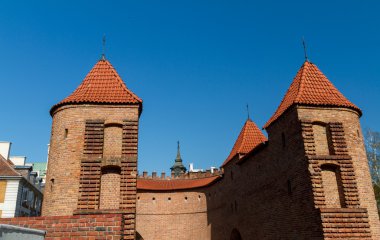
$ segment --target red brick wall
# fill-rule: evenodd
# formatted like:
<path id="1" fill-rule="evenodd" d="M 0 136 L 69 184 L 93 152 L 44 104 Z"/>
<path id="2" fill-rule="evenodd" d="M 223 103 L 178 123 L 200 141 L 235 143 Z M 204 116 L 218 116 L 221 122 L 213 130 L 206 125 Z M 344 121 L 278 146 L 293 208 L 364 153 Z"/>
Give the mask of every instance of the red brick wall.
<path id="1" fill-rule="evenodd" d="M 103 239 L 121 239 L 122 235 L 123 219 L 122 214 L 108 214 L 106 215 L 87 215 L 65 216 L 34 217 L 6 218 L 0 219 L 0 224 L 7 224 L 47 231 L 45 240 L 84 239 L 88 240 Z"/>
<path id="2" fill-rule="evenodd" d="M 211 226 L 208 220 L 208 211 L 212 210 L 207 208 L 207 189 L 202 188 L 189 191 L 176 191 L 158 192 L 138 191 L 137 197 L 136 231 L 146 240 L 154 239 L 167 240 L 179 239 L 184 240 L 189 240 L 200 239 L 204 240 L 211 239 Z"/>
<path id="3" fill-rule="evenodd" d="M 122 154 L 122 126 L 119 126 L 111 125 L 109 126 L 105 126 L 104 131 L 104 149 L 103 156 L 106 157 L 116 157 L 120 158 Z"/>
<path id="4" fill-rule="evenodd" d="M 335 154 L 341 154 L 349 156 L 352 160 L 346 160 L 347 163 L 352 161 L 352 169 L 355 176 L 351 176 L 351 173 L 345 173 L 346 178 L 353 178 L 358 191 L 359 207 L 365 209 L 367 209 L 370 228 L 373 239 L 380 239 L 380 226 L 376 203 L 372 186 L 368 163 L 364 145 L 362 132 L 359 119 L 357 112 L 348 109 L 340 108 L 322 108 L 298 107 L 298 111 L 299 119 L 306 121 L 338 122 L 342 124 L 344 132 L 338 134 L 343 134 L 346 146 L 342 146 L 337 143 L 335 143 L 337 147 L 342 148 Z M 346 167 L 346 163 L 342 163 L 340 167 Z M 346 197 L 348 200 L 352 198 L 348 194 Z M 332 164 L 333 163 L 338 161 L 331 160 Z"/>
<path id="5" fill-rule="evenodd" d="M 314 206 L 310 177 L 304 149 L 302 131 L 296 110 L 294 109 L 288 112 L 268 129 L 269 141 L 265 147 L 248 157 L 244 162 L 237 164 L 237 157 L 225 167 L 223 179 L 212 186 L 208 203 L 208 220 L 211 227 L 211 239 L 229 239 L 234 229 L 240 232 L 242 239 L 322 239 L 323 235 L 320 217 Z M 282 136 L 286 137 L 283 145 Z"/>
<path id="6" fill-rule="evenodd" d="M 102 174 L 101 178 L 100 199 L 99 209 L 119 209 L 120 203 L 120 171 L 117 171 L 117 169 L 106 169 Z"/>
<path id="7" fill-rule="evenodd" d="M 76 106 L 64 106 L 55 111 L 53 118 L 47 175 L 42 212 L 42 216 L 49 216 L 72 215 L 77 208 L 78 202 L 80 181 L 81 161 L 85 158 L 84 151 L 85 130 L 86 120 L 101 120 L 105 122 L 118 122 L 122 123 L 124 120 L 139 121 L 138 106 L 89 105 L 78 105 Z M 128 174 L 134 174 L 134 179 L 136 178 L 137 166 L 137 146 L 132 156 L 127 158 L 133 158 L 134 164 L 128 163 Z M 134 207 L 134 202 L 128 202 L 129 206 Z M 65 129 L 68 129 L 68 135 L 65 139 Z M 122 174 L 126 174 L 122 170 Z M 97 181 L 95 179 L 90 181 Z"/>

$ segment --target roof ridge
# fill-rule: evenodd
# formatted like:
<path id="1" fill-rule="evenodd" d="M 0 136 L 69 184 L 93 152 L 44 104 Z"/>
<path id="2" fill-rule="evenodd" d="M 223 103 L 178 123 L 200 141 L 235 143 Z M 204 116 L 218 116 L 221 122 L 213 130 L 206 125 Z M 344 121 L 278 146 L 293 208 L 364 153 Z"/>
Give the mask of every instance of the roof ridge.
<path id="1" fill-rule="evenodd" d="M 306 63 L 310 63 L 306 60 L 301 68 L 300 77 L 299 85 L 298 88 L 298 92 L 295 98 L 295 101 L 299 101 L 298 100 L 301 94 L 302 90 L 304 86 L 303 81 L 305 78 L 305 74 L 304 76 L 306 65 Z M 289 105 L 288 109 L 290 107 Z"/>

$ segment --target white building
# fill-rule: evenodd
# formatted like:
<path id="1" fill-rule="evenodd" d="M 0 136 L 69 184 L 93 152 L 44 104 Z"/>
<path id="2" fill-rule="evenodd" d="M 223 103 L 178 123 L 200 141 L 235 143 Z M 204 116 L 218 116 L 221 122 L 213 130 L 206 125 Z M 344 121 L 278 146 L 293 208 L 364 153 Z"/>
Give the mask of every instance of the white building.
<path id="1" fill-rule="evenodd" d="M 37 174 L 32 172 L 32 166 L 28 165 L 25 165 L 25 157 L 18 157 L 14 159 L 17 165 L 11 161 L 9 155 L 11 143 L 7 142 L 0 142 L 0 217 L 4 218 L 24 216 L 39 216 L 41 212 L 42 198 L 43 196 L 38 185 L 35 185 Z"/>

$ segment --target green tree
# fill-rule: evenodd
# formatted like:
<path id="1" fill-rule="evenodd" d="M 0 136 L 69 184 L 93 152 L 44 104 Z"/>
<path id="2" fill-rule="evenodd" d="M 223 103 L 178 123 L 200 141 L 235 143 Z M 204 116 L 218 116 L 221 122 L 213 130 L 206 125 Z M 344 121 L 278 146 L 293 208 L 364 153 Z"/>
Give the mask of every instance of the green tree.
<path id="1" fill-rule="evenodd" d="M 379 214 L 380 216 L 380 132 L 376 132 L 371 130 L 372 129 L 367 129 L 365 135 L 365 143 L 370 170 L 371 175 L 372 179 L 372 182 L 377 203 Z"/>

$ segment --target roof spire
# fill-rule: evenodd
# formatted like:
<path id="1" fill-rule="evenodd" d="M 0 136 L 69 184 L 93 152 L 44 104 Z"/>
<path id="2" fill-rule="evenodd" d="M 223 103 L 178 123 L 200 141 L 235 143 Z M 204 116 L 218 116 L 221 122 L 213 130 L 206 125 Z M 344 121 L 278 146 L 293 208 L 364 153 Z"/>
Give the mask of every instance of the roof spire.
<path id="1" fill-rule="evenodd" d="M 101 60 L 106 60 L 105 57 L 105 51 L 106 41 L 106 37 L 104 33 L 102 40 L 102 53 Z"/>
<path id="2" fill-rule="evenodd" d="M 187 168 L 183 165 L 182 160 L 180 153 L 180 144 L 178 140 L 177 143 L 177 154 L 174 165 L 170 168 L 172 173 L 174 173 L 174 176 L 178 176 L 186 172 Z"/>
<path id="3" fill-rule="evenodd" d="M 250 115 L 248 102 L 246 106 L 247 110 L 247 120 L 250 120 Z"/>
<path id="4" fill-rule="evenodd" d="M 307 50 L 305 41 L 304 37 L 302 37 L 302 41 L 304 52 L 305 61 L 309 61 L 308 58 L 307 54 Z"/>
<path id="5" fill-rule="evenodd" d="M 180 143 L 181 142 L 177 141 L 177 156 L 175 161 L 178 162 L 182 162 L 181 156 L 180 153 Z"/>

